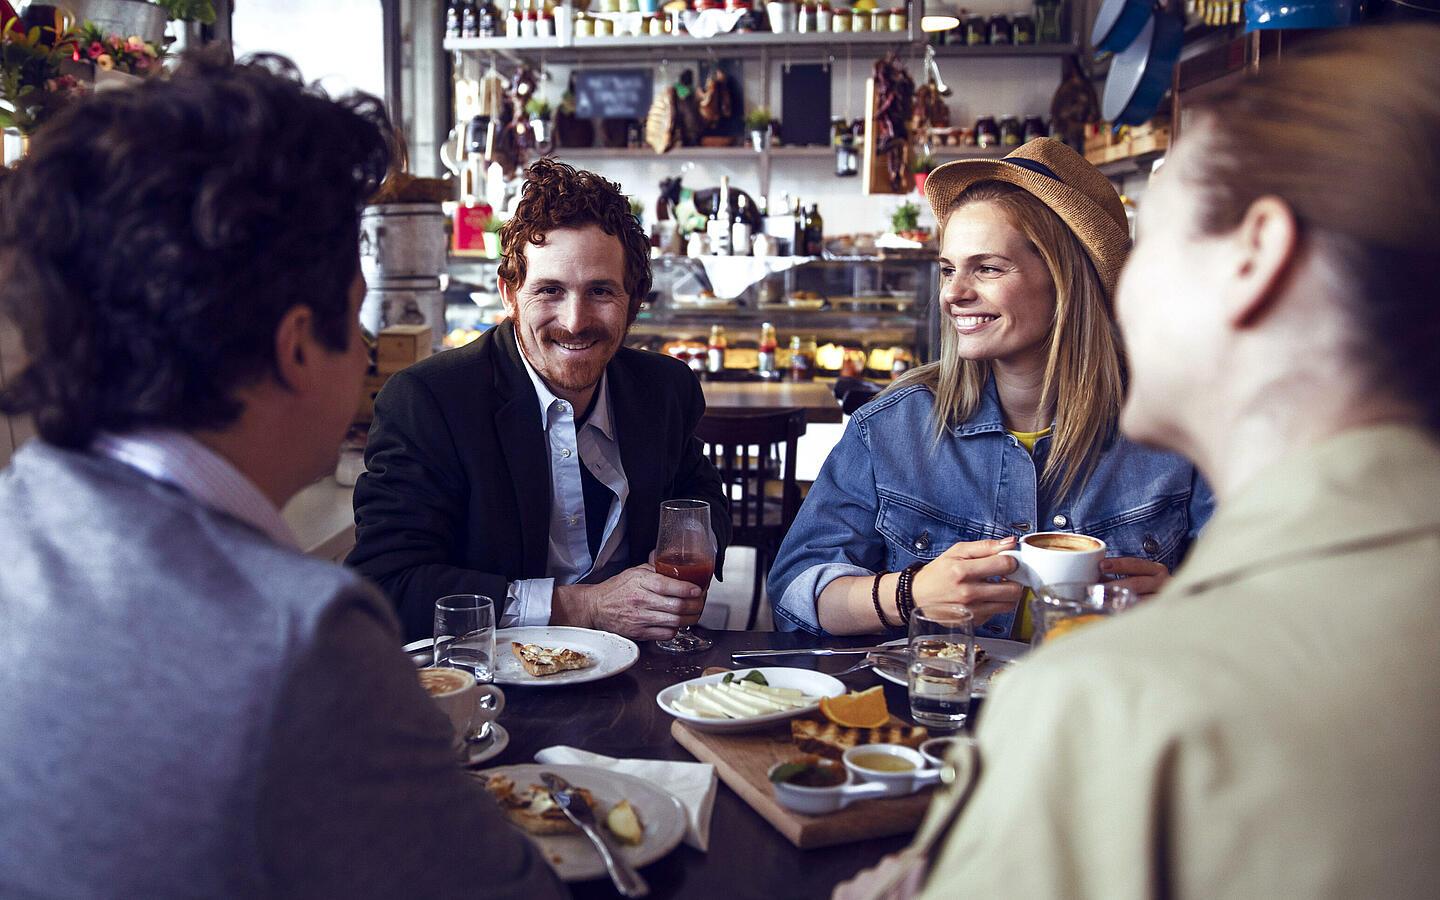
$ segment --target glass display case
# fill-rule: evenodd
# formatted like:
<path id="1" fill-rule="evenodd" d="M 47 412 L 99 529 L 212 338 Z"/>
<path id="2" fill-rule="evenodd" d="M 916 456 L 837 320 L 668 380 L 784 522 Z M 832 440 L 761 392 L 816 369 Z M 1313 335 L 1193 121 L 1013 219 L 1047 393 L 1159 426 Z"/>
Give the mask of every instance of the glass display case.
<path id="1" fill-rule="evenodd" d="M 789 348 L 797 337 L 805 346 L 814 341 L 817 375 L 840 375 L 850 358 L 849 373 L 882 382 L 908 366 L 932 360 L 938 347 L 936 306 L 937 271 L 932 254 L 855 257 L 659 257 L 652 262 L 654 285 L 629 334 L 628 345 L 671 354 L 714 372 L 708 351 L 717 326 L 724 331 L 723 374 L 739 378 L 758 371 L 762 326 L 772 324 L 777 337 L 777 370 L 790 370 Z M 452 258 L 446 296 L 447 345 L 464 344 L 505 316 L 496 285 L 495 260 Z"/>

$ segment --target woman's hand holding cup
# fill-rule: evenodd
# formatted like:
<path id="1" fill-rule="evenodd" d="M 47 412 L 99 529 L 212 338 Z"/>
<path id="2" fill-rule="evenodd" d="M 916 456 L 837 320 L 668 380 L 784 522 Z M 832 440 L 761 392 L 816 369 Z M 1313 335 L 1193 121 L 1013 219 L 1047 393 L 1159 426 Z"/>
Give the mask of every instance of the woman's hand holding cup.
<path id="1" fill-rule="evenodd" d="M 1014 582 L 990 580 L 1010 575 L 1018 565 L 1014 559 L 999 554 L 1015 547 L 1016 540 L 1012 537 L 995 540 L 957 542 L 915 573 L 912 589 L 916 607 L 940 603 L 961 603 L 971 610 L 977 625 L 995 615 L 1013 610 L 1023 595 L 1024 587 Z"/>
<path id="2" fill-rule="evenodd" d="M 1171 573 L 1165 565 L 1157 561 L 1132 557 L 1111 557 L 1102 561 L 1100 565 L 1101 573 L 1114 581 L 1123 585 L 1142 597 L 1148 596 L 1159 592 L 1170 578 Z"/>

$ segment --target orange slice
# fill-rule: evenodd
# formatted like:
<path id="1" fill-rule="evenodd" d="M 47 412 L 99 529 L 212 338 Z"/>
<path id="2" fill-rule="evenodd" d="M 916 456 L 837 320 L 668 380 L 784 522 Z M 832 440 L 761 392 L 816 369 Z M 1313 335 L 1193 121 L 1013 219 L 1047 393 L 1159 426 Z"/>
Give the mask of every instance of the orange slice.
<path id="1" fill-rule="evenodd" d="M 821 698 L 820 710 L 830 721 L 843 727 L 860 728 L 878 728 L 888 723 L 890 716 L 881 685 L 861 692 L 854 692 L 834 697 Z"/>
<path id="2" fill-rule="evenodd" d="M 1087 614 L 1064 619 L 1051 625 L 1046 633 L 1046 638 L 1055 638 L 1097 621 L 1102 620 L 1104 616 L 1093 614 Z"/>

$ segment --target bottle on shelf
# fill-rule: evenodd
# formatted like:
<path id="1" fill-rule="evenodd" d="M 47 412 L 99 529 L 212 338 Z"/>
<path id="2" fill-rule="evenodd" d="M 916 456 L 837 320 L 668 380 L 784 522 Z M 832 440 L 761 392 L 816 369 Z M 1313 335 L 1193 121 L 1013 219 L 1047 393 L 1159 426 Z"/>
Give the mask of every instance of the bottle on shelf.
<path id="1" fill-rule="evenodd" d="M 706 371 L 712 374 L 717 374 L 724 370 L 724 358 L 728 343 L 724 327 L 719 324 L 712 326 L 707 350 L 706 365 Z"/>
<path id="2" fill-rule="evenodd" d="M 729 209 L 729 176 L 721 176 L 721 182 L 716 201 L 707 222 L 706 232 L 711 256 L 731 256 L 731 225 Z"/>
<path id="3" fill-rule="evenodd" d="M 823 255 L 823 219 L 818 209 L 818 203 L 812 203 L 806 214 L 804 230 L 805 236 L 806 255 L 818 257 Z"/>
<path id="4" fill-rule="evenodd" d="M 472 5 L 476 10 L 478 37 L 498 37 L 503 35 L 504 27 L 501 13 L 493 0 L 476 0 Z"/>
<path id="5" fill-rule="evenodd" d="M 449 0 L 445 5 L 445 37 L 450 38 L 461 38 L 463 33 L 463 20 L 465 3 L 461 0 Z"/>
<path id="6" fill-rule="evenodd" d="M 475 0 L 463 0 L 459 5 L 459 13 L 461 21 L 461 36 L 467 38 L 479 37 L 483 35 L 480 21 L 482 10 Z"/>
<path id="7" fill-rule="evenodd" d="M 791 376 L 793 381 L 808 381 L 813 380 L 815 368 L 815 356 L 817 349 L 815 336 L 803 336 L 796 334 L 791 341 Z"/>
<path id="8" fill-rule="evenodd" d="M 807 256 L 807 244 L 805 228 L 805 214 L 803 204 L 798 196 L 795 199 L 792 214 L 793 226 L 792 230 L 793 234 L 791 244 L 793 256 Z"/>
<path id="9" fill-rule="evenodd" d="M 773 379 L 778 377 L 776 358 L 778 345 L 776 331 L 772 323 L 766 322 L 762 324 L 758 349 L 758 372 L 761 377 L 767 379 Z"/>
<path id="10" fill-rule="evenodd" d="M 730 246 L 732 255 L 741 256 L 751 256 L 751 228 L 746 215 L 746 197 L 742 194 L 736 197 L 735 210 L 730 222 L 731 237 Z"/>

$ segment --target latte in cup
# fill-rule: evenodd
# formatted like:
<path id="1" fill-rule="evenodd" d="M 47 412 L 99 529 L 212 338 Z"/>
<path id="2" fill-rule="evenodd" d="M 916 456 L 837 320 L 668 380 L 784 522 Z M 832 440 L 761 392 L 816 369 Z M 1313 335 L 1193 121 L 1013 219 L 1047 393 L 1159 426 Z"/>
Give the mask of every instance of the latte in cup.
<path id="1" fill-rule="evenodd" d="M 1103 549 L 1103 544 L 1096 539 L 1085 535 L 1062 533 L 1045 533 L 1026 537 L 1024 543 L 1042 549 L 1075 552 L 1089 552 Z"/>
<path id="2" fill-rule="evenodd" d="M 425 668 L 417 671 L 421 685 L 431 697 L 436 697 L 461 691 L 470 685 L 474 680 L 473 675 L 454 668 Z"/>

